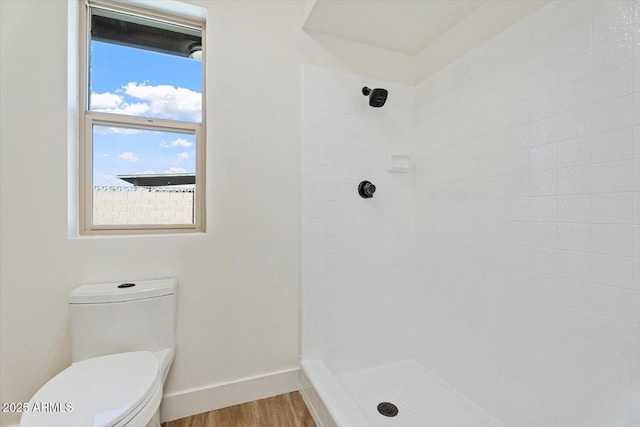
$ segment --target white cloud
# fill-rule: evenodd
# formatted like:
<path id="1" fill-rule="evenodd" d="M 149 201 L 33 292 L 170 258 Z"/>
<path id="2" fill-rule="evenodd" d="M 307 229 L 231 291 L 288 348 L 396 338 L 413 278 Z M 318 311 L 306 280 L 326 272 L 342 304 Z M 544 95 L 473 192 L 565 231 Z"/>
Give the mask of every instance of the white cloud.
<path id="1" fill-rule="evenodd" d="M 135 153 L 131 152 L 124 152 L 120 154 L 119 153 L 118 157 L 125 160 L 129 161 L 134 162 L 138 161 L 138 158 Z"/>
<path id="2" fill-rule="evenodd" d="M 165 143 L 167 142 L 163 141 L 160 143 L 160 147 L 164 148 L 173 147 L 189 147 L 193 145 L 193 142 L 187 140 L 182 138 L 178 138 L 170 143 Z"/>
<path id="3" fill-rule="evenodd" d="M 111 111 L 107 111 L 118 114 L 131 115 L 146 115 L 150 109 L 148 105 L 144 103 L 124 103 L 119 106 Z"/>
<path id="4" fill-rule="evenodd" d="M 94 126 L 94 133 L 103 135 L 112 134 L 123 134 L 127 135 L 136 134 L 142 132 L 142 130 L 132 128 L 114 127 L 109 127 L 100 125 L 98 126 Z"/>
<path id="5" fill-rule="evenodd" d="M 150 106 L 143 102 L 130 103 L 125 101 L 123 97 L 113 93 L 107 92 L 101 94 L 93 93 L 91 94 L 90 101 L 91 110 L 94 111 L 128 115 L 144 115 L 149 111 Z"/>
<path id="6" fill-rule="evenodd" d="M 123 87 L 125 95 L 147 102 L 145 103 L 149 107 L 148 113 L 152 116 L 172 119 L 200 121 L 202 113 L 202 97 L 200 93 L 184 88 L 167 85 L 158 85 L 154 86 L 143 83 L 130 82 Z"/>
<path id="7" fill-rule="evenodd" d="M 172 167 L 166 170 L 165 169 L 165 173 L 186 173 L 186 169 L 178 167 Z"/>
<path id="8" fill-rule="evenodd" d="M 90 100 L 91 109 L 94 110 L 113 109 L 118 107 L 124 101 L 122 96 L 107 92 L 105 93 L 91 93 Z"/>
<path id="9" fill-rule="evenodd" d="M 114 93 L 110 92 L 100 93 L 91 93 L 90 98 L 91 111 L 105 112 L 118 114 L 146 116 L 178 120 L 200 121 L 202 114 L 202 97 L 201 93 L 185 88 L 177 87 L 170 85 L 148 85 L 144 83 L 130 82 Z"/>
<path id="10" fill-rule="evenodd" d="M 176 156 L 179 160 L 183 161 L 188 159 L 190 158 L 190 154 L 187 152 L 180 152 L 182 153 L 177 153 Z"/>

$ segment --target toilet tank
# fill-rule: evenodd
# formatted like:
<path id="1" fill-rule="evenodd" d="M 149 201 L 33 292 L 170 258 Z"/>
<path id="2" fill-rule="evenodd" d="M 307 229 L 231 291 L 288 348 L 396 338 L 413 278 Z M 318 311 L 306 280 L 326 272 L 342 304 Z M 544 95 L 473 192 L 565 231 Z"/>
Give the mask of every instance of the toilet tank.
<path id="1" fill-rule="evenodd" d="M 71 347 L 73 362 L 104 355 L 133 351 L 159 351 L 165 349 L 174 349 L 175 343 L 176 297 L 177 281 L 173 278 L 154 280 L 108 283 L 81 286 L 72 291 L 68 297 L 70 317 Z"/>

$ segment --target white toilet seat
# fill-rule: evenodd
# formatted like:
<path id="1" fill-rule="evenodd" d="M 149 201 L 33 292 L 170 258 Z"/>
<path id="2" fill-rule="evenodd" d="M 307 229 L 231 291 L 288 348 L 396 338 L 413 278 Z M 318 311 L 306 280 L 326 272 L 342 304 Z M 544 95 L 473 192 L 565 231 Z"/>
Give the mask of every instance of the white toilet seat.
<path id="1" fill-rule="evenodd" d="M 83 360 L 74 364 L 58 374 L 43 386 L 33 397 L 29 403 L 30 411 L 23 414 L 20 427 L 97 427 L 144 426 L 149 419 L 157 409 L 161 398 L 163 380 L 156 355 L 147 351 L 138 351 L 104 356 Z M 44 411 L 43 401 L 48 406 L 48 410 Z M 40 404 L 40 411 L 34 411 Z M 140 420 L 134 420 L 139 414 Z M 70 408 L 64 404 L 72 404 Z"/>

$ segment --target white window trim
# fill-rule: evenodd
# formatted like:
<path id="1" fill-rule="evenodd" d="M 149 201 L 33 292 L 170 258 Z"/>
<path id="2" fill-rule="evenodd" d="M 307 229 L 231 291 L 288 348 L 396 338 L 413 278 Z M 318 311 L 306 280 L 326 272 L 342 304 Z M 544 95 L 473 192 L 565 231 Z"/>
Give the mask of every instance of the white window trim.
<path id="1" fill-rule="evenodd" d="M 205 119 L 206 115 L 206 77 L 205 67 L 206 61 L 206 43 L 205 22 L 165 14 L 157 11 L 124 5 L 119 3 L 97 0 L 84 3 L 80 16 L 80 61 L 79 86 L 80 106 L 79 135 L 80 140 L 79 149 L 79 231 L 81 235 L 164 234 L 171 233 L 202 232 L 206 231 L 206 213 L 205 209 L 206 179 L 205 171 L 206 147 Z M 187 122 L 145 117 L 99 112 L 89 110 L 89 57 L 90 39 L 89 9 L 90 5 L 125 13 L 134 14 L 199 29 L 202 34 L 202 115 L 201 122 Z M 92 156 L 93 140 L 93 125 L 104 125 L 189 133 L 194 134 L 196 141 L 196 177 L 194 214 L 195 224 L 93 225 L 93 160 Z"/>

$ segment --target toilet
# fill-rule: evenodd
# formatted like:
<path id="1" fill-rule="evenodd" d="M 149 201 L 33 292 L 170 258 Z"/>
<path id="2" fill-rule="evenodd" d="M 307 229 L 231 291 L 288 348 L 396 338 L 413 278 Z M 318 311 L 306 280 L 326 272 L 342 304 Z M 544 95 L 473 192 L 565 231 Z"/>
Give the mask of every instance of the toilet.
<path id="1" fill-rule="evenodd" d="M 165 381 L 173 360 L 175 348 L 176 279 L 168 278 L 127 283 L 122 282 L 80 286 L 71 292 L 68 297 L 71 331 L 71 348 L 72 364 L 41 387 L 29 402 L 29 411 L 22 414 L 20 427 L 160 427 L 159 409 Z"/>

